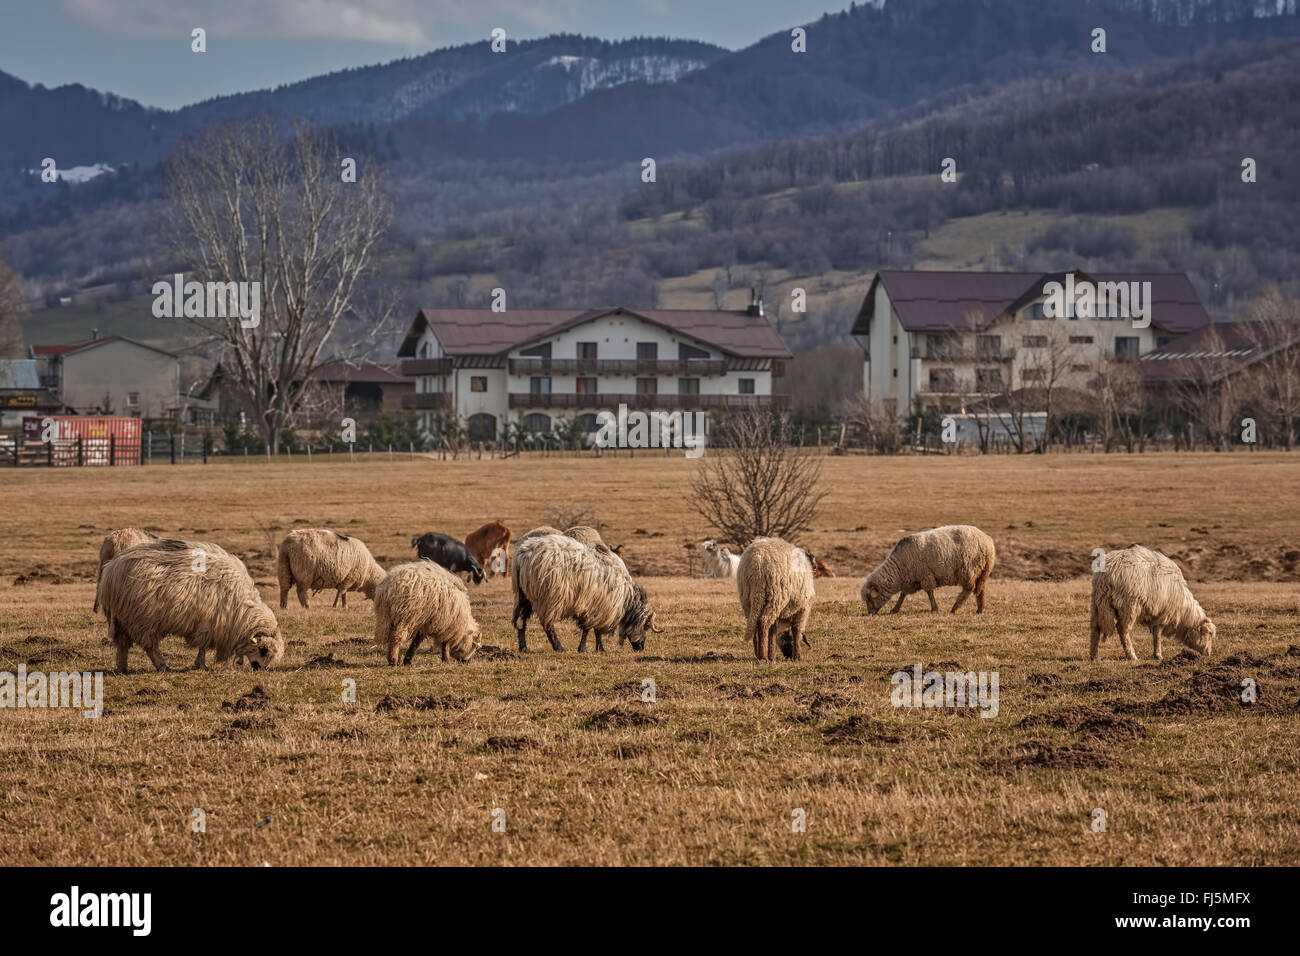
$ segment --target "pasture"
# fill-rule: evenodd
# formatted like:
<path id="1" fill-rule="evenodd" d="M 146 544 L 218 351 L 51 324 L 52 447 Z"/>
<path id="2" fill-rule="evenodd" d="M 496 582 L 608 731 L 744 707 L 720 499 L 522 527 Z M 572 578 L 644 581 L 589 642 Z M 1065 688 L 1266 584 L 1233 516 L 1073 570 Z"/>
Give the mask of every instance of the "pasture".
<path id="1" fill-rule="evenodd" d="M 21 864 L 337 865 L 468 864 L 1300 864 L 1300 585 L 1300 459 L 1292 454 L 825 458 L 823 511 L 803 543 L 840 575 L 821 580 L 804 661 L 756 664 L 745 641 L 734 581 L 702 581 L 691 547 L 711 533 L 688 503 L 692 463 L 679 457 L 265 464 L 7 471 L 0 535 L 0 670 L 104 670 L 104 716 L 93 720 L 71 710 L 0 709 L 0 863 Z M 562 624 L 563 655 L 530 627 L 530 655 L 515 654 L 509 582 L 499 577 L 469 591 L 486 647 L 468 664 L 443 663 L 423 648 L 412 668 L 388 668 L 372 644 L 373 604 L 354 594 L 347 609 L 330 609 L 331 593 L 279 611 L 274 546 L 293 527 L 327 527 L 362 538 L 385 567 L 414 558 L 409 538 L 431 529 L 462 537 L 495 517 L 521 533 L 585 509 L 651 595 L 665 633 L 651 635 L 644 651 L 577 655 L 577 629 Z M 220 544 L 244 559 L 289 642 L 282 667 L 257 673 L 227 666 L 159 674 L 135 647 L 128 676 L 114 675 L 102 616 L 91 615 L 97 549 L 106 531 L 129 525 Z M 1113 640 L 1087 662 L 1090 552 L 1138 542 L 1175 557 L 1219 631 L 1213 659 L 1191 659 L 1167 643 L 1164 663 L 1153 663 L 1145 631 L 1134 640 L 1143 661 L 1129 664 Z M 902 533 L 947 523 L 975 523 L 994 537 L 999 553 L 984 615 L 946 613 L 957 591 L 941 590 L 937 616 L 918 593 L 895 615 L 866 616 L 857 588 Z M 890 674 L 915 666 L 999 673 L 999 711 L 893 708 Z M 194 655 L 175 637 L 162 644 L 172 668 L 188 668 Z M 1240 702 L 1242 679 L 1257 680 L 1257 703 Z M 205 811 L 207 832 L 190 832 L 193 809 Z M 1105 833 L 1090 828 L 1096 808 L 1106 811 Z M 806 811 L 806 832 L 792 828 L 793 810 Z M 655 681 L 656 700 L 642 701 L 644 680 Z M 356 702 L 344 702 L 343 683 L 355 680 Z"/>

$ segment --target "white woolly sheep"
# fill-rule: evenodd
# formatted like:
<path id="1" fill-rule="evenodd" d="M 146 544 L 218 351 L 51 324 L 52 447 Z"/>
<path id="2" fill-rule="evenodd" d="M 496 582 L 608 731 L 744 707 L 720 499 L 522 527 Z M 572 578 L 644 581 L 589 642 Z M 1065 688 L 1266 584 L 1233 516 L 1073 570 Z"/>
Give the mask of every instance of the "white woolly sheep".
<path id="1" fill-rule="evenodd" d="M 99 553 L 99 562 L 97 570 L 97 587 L 92 612 L 98 614 L 100 601 L 99 592 L 99 583 L 102 578 L 103 568 L 105 564 L 123 550 L 138 544 L 160 540 L 160 536 L 144 530 L 135 528 L 122 528 L 111 532 L 104 538 Z"/>
<path id="2" fill-rule="evenodd" d="M 279 663 L 285 647 L 274 615 L 261 598 L 243 563 L 214 544 L 165 539 L 128 548 L 105 564 L 100 590 L 102 608 L 108 622 L 108 638 L 117 648 L 117 671 L 126 673 L 129 646 L 134 643 L 141 647 L 160 672 L 168 669 L 158 644 L 167 635 L 181 636 L 188 646 L 199 650 L 193 667 L 204 670 L 207 650 L 214 650 L 219 664 L 234 656 L 249 659 L 254 669 Z"/>
<path id="3" fill-rule="evenodd" d="M 635 583 L 619 558 L 602 545 L 592 548 L 561 534 L 527 537 L 520 542 L 511 571 L 515 602 L 512 620 L 518 634 L 519 650 L 527 653 L 526 628 L 529 617 L 535 613 L 554 651 L 564 650 L 553 629 L 562 620 L 573 619 L 585 634 L 579 650 L 585 649 L 586 631 L 596 631 L 597 650 L 603 650 L 602 637 L 617 628 L 621 645 L 626 639 L 637 652 L 643 649 L 647 633 L 661 630 L 654 625 L 655 616 L 644 589 Z"/>
<path id="4" fill-rule="evenodd" d="M 592 547 L 606 544 L 596 528 L 588 526 L 574 526 L 563 531 L 564 535 L 578 541 L 583 544 Z"/>
<path id="5" fill-rule="evenodd" d="M 746 622 L 746 639 L 752 642 L 756 659 L 774 660 L 774 643 L 778 643 L 785 658 L 800 659 L 799 641 L 807 645 L 806 628 L 815 596 L 812 560 L 808 552 L 779 538 L 761 537 L 753 540 L 740 556 L 736 577 L 740 603 Z"/>
<path id="6" fill-rule="evenodd" d="M 732 578 L 736 576 L 740 558 L 724 546 L 719 546 L 715 540 L 709 539 L 702 543 L 699 550 L 703 559 L 706 571 L 705 578 Z"/>
<path id="7" fill-rule="evenodd" d="M 934 595 L 935 587 L 960 586 L 963 590 L 950 610 L 954 614 L 973 592 L 976 597 L 977 613 L 983 613 L 986 582 L 994 567 L 996 556 L 993 540 L 978 528 L 967 525 L 954 525 L 913 533 L 901 539 L 882 563 L 867 576 L 859 593 L 872 615 L 878 613 L 894 593 L 900 596 L 890 613 L 898 613 L 905 597 L 921 589 L 927 593 L 933 613 L 938 610 Z"/>
<path id="8" fill-rule="evenodd" d="M 473 618 L 466 584 L 457 576 L 430 560 L 422 560 L 396 566 L 379 582 L 375 592 L 375 643 L 386 651 L 389 665 L 397 665 L 402 643 L 410 641 L 402 662 L 409 666 L 420 644 L 426 639 L 430 640 L 446 662 L 452 657 L 461 662 L 468 661 L 481 646 L 479 626 Z"/>
<path id="9" fill-rule="evenodd" d="M 384 569 L 377 563 L 364 543 L 359 539 L 323 529 L 303 529 L 290 532 L 280 544 L 277 565 L 281 608 L 286 608 L 289 589 L 295 588 L 302 608 L 308 608 L 308 589 L 315 593 L 325 589 L 336 589 L 336 595 L 332 607 L 341 603 L 346 609 L 346 594 L 350 591 L 360 591 L 373 601 L 377 585 L 384 577 Z"/>
<path id="10" fill-rule="evenodd" d="M 1101 640 L 1117 632 L 1123 649 L 1130 660 L 1137 660 L 1130 633 L 1135 625 L 1149 628 L 1153 638 L 1153 655 L 1156 660 L 1162 659 L 1161 637 L 1168 636 L 1202 655 L 1212 655 L 1216 629 L 1187 586 L 1181 570 L 1165 555 L 1138 545 L 1105 553 L 1103 569 L 1093 573 L 1091 593 L 1091 636 L 1090 659 L 1096 661 Z"/>
<path id="11" fill-rule="evenodd" d="M 562 535 L 565 533 L 561 530 L 550 526 L 540 526 L 525 533 L 519 540 L 521 542 L 526 539 L 549 535 Z"/>

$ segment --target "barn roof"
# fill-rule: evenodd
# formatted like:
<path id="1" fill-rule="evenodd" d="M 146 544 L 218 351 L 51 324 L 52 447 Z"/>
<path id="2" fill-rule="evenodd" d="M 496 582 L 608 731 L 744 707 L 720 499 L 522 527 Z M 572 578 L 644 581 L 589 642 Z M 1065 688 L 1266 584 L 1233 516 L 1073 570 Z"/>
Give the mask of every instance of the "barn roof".
<path id="1" fill-rule="evenodd" d="M 127 337 L 114 335 L 105 336 L 79 343 L 58 345 L 32 345 L 30 351 L 33 358 L 63 356 L 89 350 L 116 341 L 121 341 L 142 348 L 151 350 L 172 357 L 176 357 L 175 353 Z"/>
<path id="2" fill-rule="evenodd" d="M 1216 381 L 1264 358 L 1281 348 L 1300 346 L 1300 323 L 1285 324 L 1247 320 L 1208 324 L 1140 357 L 1138 368 L 1143 380 L 1151 383 L 1166 382 Z"/>
<path id="3" fill-rule="evenodd" d="M 858 336 L 867 334 L 874 309 L 877 286 L 882 283 L 904 329 L 910 332 L 945 331 L 987 327 L 1000 317 L 1041 296 L 1045 283 L 1064 280 L 1065 273 L 926 271 L 882 270 L 875 275 L 851 331 Z M 1187 277 L 1180 273 L 1086 273 L 1075 271 L 1076 281 L 1086 278 L 1096 282 L 1151 282 L 1152 325 L 1171 332 L 1186 332 L 1209 323 L 1209 318 Z"/>
<path id="4" fill-rule="evenodd" d="M 513 349 L 608 315 L 622 314 L 658 325 L 673 333 L 705 343 L 731 355 L 750 358 L 790 358 L 791 353 L 784 340 L 767 319 L 744 311 L 708 310 L 635 310 L 623 308 L 581 309 L 512 309 L 501 313 L 480 309 L 422 309 L 417 315 L 398 352 L 399 357 L 414 357 L 418 341 L 425 328 L 432 328 L 447 356 L 501 355 Z"/>

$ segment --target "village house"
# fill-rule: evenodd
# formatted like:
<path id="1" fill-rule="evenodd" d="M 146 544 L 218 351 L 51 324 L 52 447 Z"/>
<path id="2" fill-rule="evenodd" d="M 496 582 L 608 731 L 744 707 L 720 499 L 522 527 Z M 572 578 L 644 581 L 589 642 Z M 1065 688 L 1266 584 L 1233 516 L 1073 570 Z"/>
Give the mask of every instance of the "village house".
<path id="1" fill-rule="evenodd" d="M 148 419 L 174 418 L 186 403 L 180 389 L 181 361 L 177 354 L 121 336 L 93 336 L 89 341 L 72 344 L 31 346 L 29 352 L 36 365 L 40 386 L 58 396 L 62 403 L 78 414 L 113 414 Z"/>
<path id="2" fill-rule="evenodd" d="M 401 412 L 404 408 L 403 399 L 415 391 L 415 381 L 400 372 L 396 364 L 385 364 L 336 360 L 325 363 L 312 378 L 312 387 L 316 393 L 305 403 L 310 417 L 321 420 L 328 419 L 334 428 L 334 420 L 345 415 L 360 419 L 371 418 L 380 414 Z M 196 396 L 210 405 L 214 422 L 223 423 L 249 412 L 241 395 L 232 385 L 223 366 L 217 362 L 204 384 L 196 390 Z"/>
<path id="3" fill-rule="evenodd" d="M 903 419 L 913 412 L 964 412 L 973 404 L 994 402 L 1009 395 L 1048 388 L 1085 391 L 1101 362 L 1132 361 L 1211 321 L 1188 279 L 1182 274 L 1090 274 L 1083 273 L 882 271 L 875 275 L 851 330 L 864 350 L 864 392 Z M 1102 304 L 1067 301 L 1063 315 L 1053 316 L 1060 288 L 1101 290 Z"/>
<path id="4" fill-rule="evenodd" d="M 402 373 L 416 377 L 416 391 L 403 399 L 404 406 L 420 413 L 425 431 L 435 432 L 438 419 L 453 416 L 466 425 L 472 440 L 491 441 L 503 436 L 510 424 L 544 435 L 566 420 L 590 433 L 598 430 L 597 415 L 602 411 L 617 413 L 619 406 L 672 412 L 763 406 L 773 403 L 773 378 L 782 376 L 791 351 L 762 313 L 762 304 L 756 297 L 746 310 L 544 309 L 423 309 L 416 316 L 398 352 Z"/>

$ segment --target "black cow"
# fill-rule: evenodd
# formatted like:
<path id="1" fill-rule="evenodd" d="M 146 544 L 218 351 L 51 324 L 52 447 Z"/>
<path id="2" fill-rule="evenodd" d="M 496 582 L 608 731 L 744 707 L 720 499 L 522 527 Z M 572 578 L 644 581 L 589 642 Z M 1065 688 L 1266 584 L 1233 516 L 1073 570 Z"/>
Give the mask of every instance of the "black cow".
<path id="1" fill-rule="evenodd" d="M 411 538 L 411 546 L 417 550 L 419 558 L 431 560 L 453 573 L 467 572 L 468 580 L 477 585 L 482 583 L 485 578 L 484 568 L 470 553 L 464 543 L 447 535 L 433 532 Z"/>

